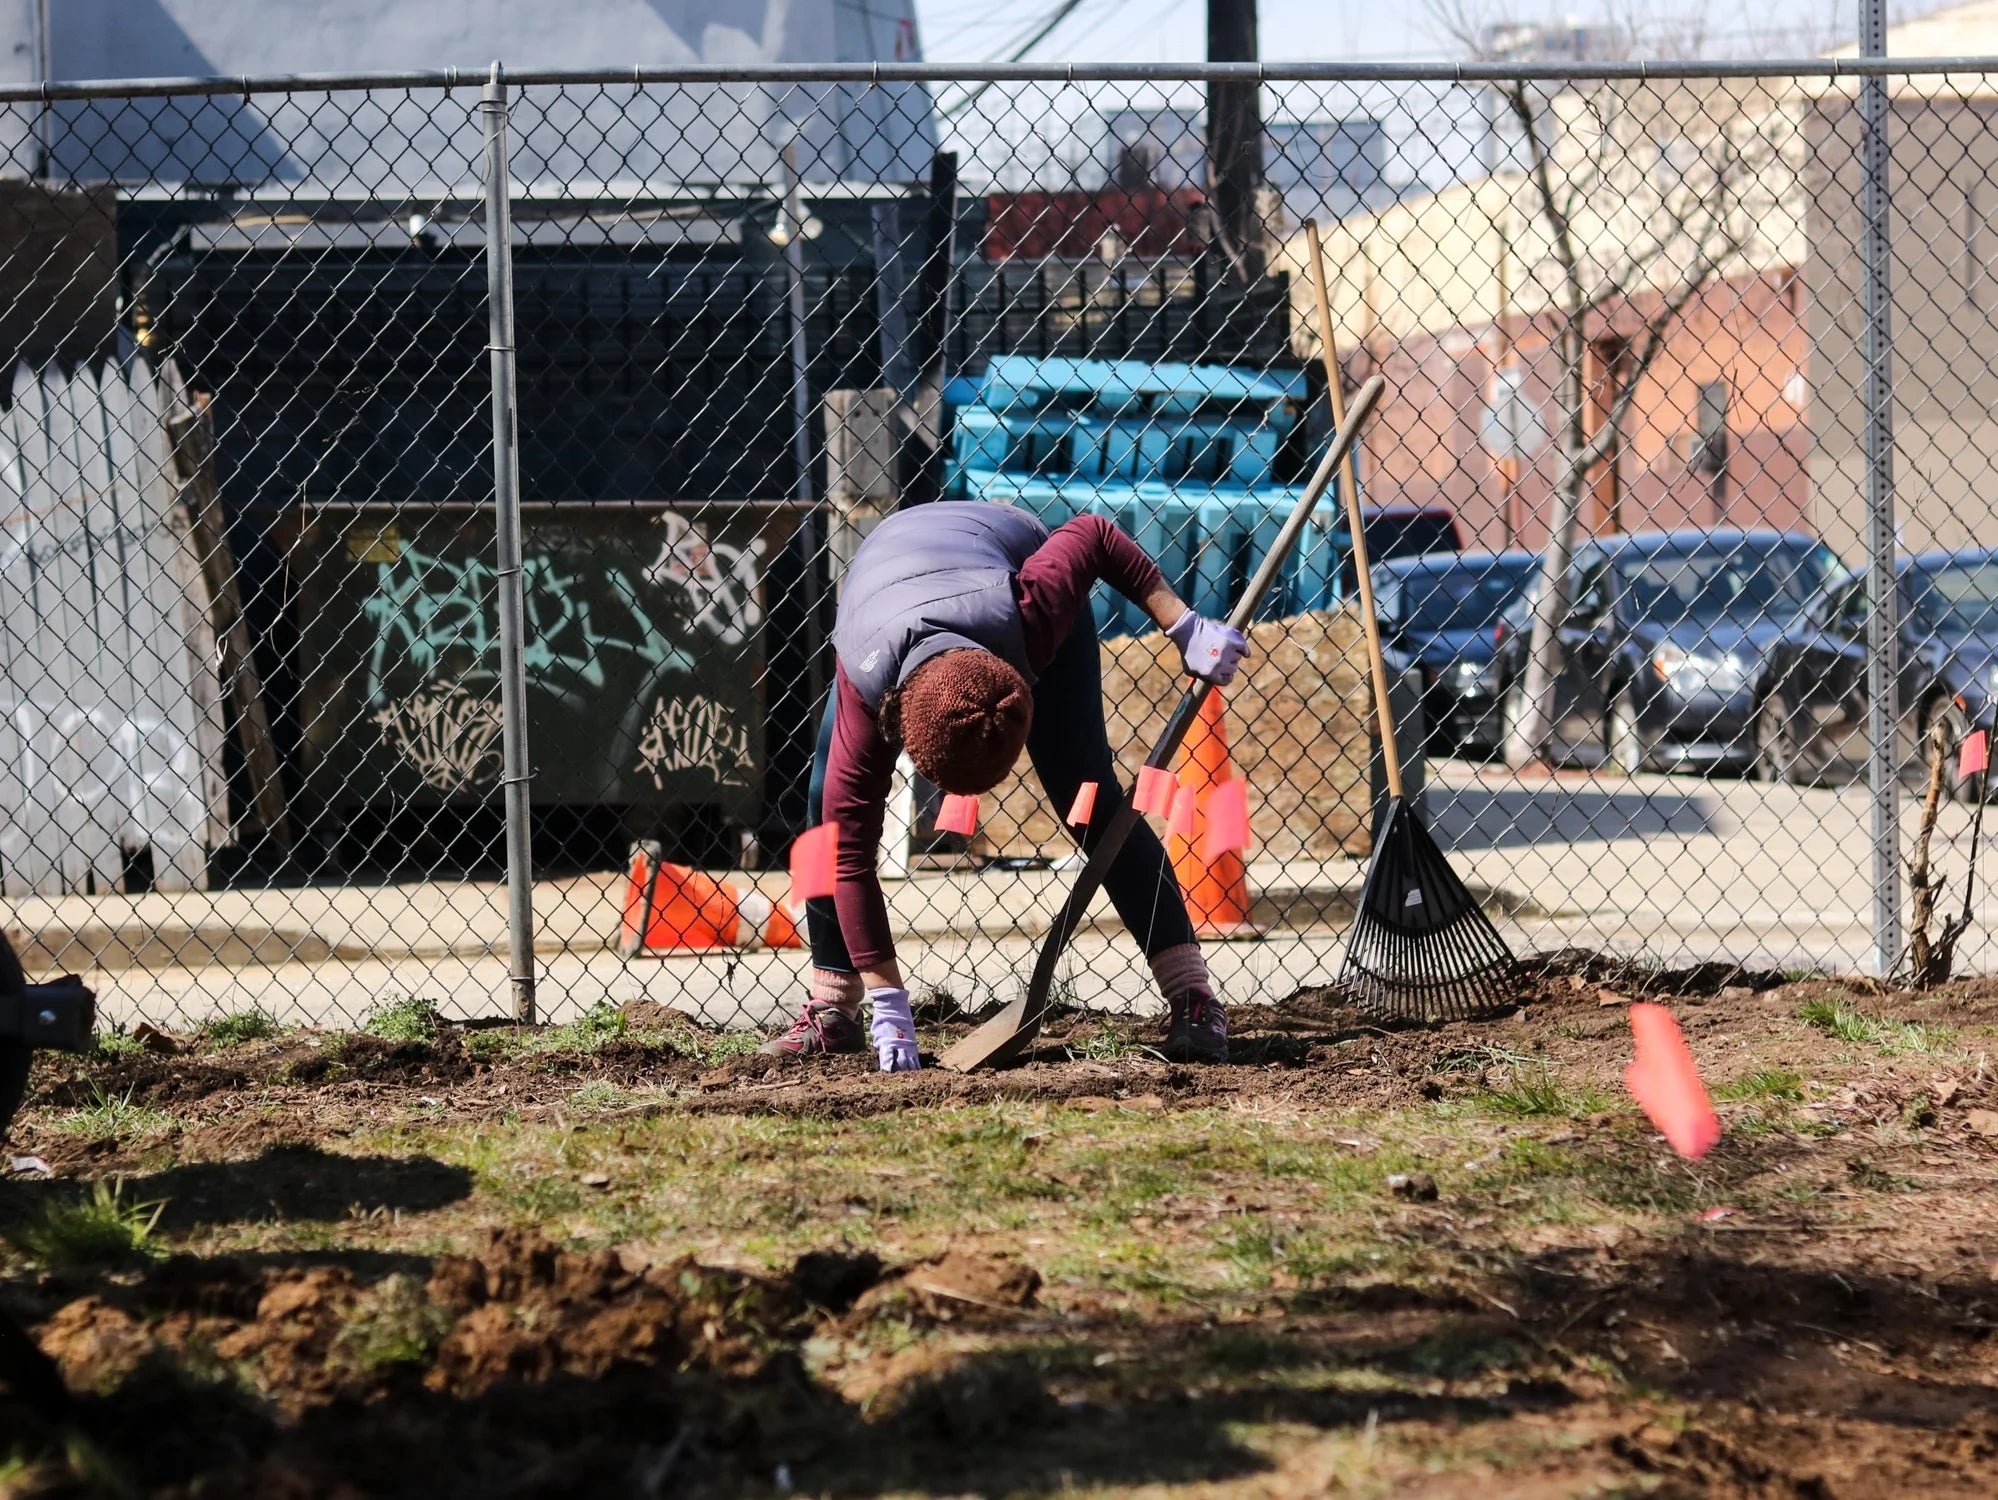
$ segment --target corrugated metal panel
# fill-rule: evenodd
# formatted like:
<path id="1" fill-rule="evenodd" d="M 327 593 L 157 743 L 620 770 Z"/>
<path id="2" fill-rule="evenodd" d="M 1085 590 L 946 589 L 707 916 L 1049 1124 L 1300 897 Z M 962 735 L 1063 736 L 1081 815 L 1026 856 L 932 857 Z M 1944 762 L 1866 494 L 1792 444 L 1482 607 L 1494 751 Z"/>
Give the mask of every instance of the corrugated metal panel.
<path id="1" fill-rule="evenodd" d="M 198 564 L 189 551 L 153 374 L 148 368 L 40 372 L 20 366 L 13 377 L 11 406 L 0 420 L 0 680 L 0 883 L 7 895 L 120 890 L 129 856 L 150 850 L 154 884 L 163 890 L 205 887 L 208 852 L 226 835 L 227 815 L 213 657 L 203 638 L 207 609 Z"/>

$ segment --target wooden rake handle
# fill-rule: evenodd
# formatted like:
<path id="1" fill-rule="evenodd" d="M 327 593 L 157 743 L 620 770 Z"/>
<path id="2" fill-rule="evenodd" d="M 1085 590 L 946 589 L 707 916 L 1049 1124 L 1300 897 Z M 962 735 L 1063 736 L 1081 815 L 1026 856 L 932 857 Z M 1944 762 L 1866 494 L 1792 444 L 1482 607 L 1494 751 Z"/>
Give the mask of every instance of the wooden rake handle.
<path id="1" fill-rule="evenodd" d="M 1374 689 L 1376 714 L 1389 796 L 1403 797 L 1402 771 L 1392 721 L 1390 689 L 1371 582 L 1370 569 L 1354 466 L 1342 463 L 1339 474 L 1340 488 L 1352 536 L 1357 583 Z M 1324 256 L 1315 220 L 1307 219 L 1305 226 L 1323 360 L 1334 423 L 1343 428 L 1345 416 L 1341 374 L 1337 357 Z"/>

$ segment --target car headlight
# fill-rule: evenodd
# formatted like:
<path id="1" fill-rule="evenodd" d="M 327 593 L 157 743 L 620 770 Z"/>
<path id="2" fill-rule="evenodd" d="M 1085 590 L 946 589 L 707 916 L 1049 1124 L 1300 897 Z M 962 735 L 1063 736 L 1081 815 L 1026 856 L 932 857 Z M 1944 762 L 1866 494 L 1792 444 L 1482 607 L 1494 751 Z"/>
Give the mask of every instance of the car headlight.
<path id="1" fill-rule="evenodd" d="M 1725 695 L 1739 691 L 1745 686 L 1747 677 L 1746 664 L 1733 653 L 1718 655 L 1693 652 L 1668 644 L 1657 648 L 1652 657 L 1652 667 L 1660 678 L 1682 697 L 1691 697 L 1703 691 Z"/>
<path id="2" fill-rule="evenodd" d="M 1459 661 L 1453 664 L 1452 674 L 1459 691 L 1494 691 L 1497 685 L 1496 663 L 1490 662 Z"/>

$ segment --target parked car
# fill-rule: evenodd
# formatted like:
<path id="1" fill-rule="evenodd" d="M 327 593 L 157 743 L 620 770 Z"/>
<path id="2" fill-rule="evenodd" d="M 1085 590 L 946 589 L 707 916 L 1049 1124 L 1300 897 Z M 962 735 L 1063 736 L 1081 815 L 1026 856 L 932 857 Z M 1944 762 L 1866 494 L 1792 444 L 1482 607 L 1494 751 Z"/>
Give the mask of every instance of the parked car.
<path id="1" fill-rule="evenodd" d="M 1897 752 L 1904 774 L 1914 781 L 1926 776 L 1926 738 L 1940 719 L 1952 748 L 1973 725 L 1991 726 L 1998 691 L 1998 549 L 1927 552 L 1898 561 L 1898 619 Z M 1765 780 L 1807 783 L 1862 775 L 1868 752 L 1866 642 L 1869 615 L 1867 580 L 1863 575 L 1834 579 L 1771 648 L 1759 686 L 1755 741 L 1757 773 Z M 1968 796 L 1973 789 L 1959 781 L 1954 754 L 1946 758 L 1946 786 L 1952 797 Z"/>
<path id="2" fill-rule="evenodd" d="M 1834 553 L 1816 538 L 1793 531 L 1715 529 L 1635 534 L 1591 540 L 1578 547 L 1570 580 L 1568 614 L 1560 629 L 1561 665 L 1556 684 L 1554 751 L 1559 759 L 1608 764 L 1627 772 L 1652 767 L 1749 763 L 1752 758 L 1758 684 L 1764 680 L 1766 653 L 1829 584 L 1846 574 Z M 1530 636 L 1530 612 L 1516 605 L 1497 656 L 1503 690 L 1515 698 L 1523 686 Z"/>
<path id="3" fill-rule="evenodd" d="M 1432 752 L 1492 752 L 1502 739 L 1496 654 L 1501 616 L 1519 599 L 1536 574 L 1540 559 L 1526 551 L 1504 552 L 1432 552 L 1390 559 L 1373 567 L 1376 606 L 1387 647 L 1398 662 L 1418 668 L 1422 680 L 1424 719 Z"/>

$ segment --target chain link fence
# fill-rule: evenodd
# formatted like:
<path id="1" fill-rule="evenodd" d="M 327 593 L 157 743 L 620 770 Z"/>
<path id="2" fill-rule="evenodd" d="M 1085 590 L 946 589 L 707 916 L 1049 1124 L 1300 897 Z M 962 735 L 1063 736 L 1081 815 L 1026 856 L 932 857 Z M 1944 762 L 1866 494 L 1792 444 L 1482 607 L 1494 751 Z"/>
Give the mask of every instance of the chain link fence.
<path id="1" fill-rule="evenodd" d="M 785 855 L 806 822 L 844 566 L 875 521 L 899 507 L 955 497 L 1116 521 L 1203 614 L 1227 612 L 1331 430 L 1305 223 L 1322 232 L 1337 368 L 1389 382 L 1359 465 L 1366 529 L 1428 820 L 1520 952 L 1582 945 L 1644 960 L 1850 970 L 1906 965 L 1958 919 L 1957 968 L 1989 962 L 1990 903 L 1964 886 L 1981 837 L 1979 747 L 1998 682 L 1992 346 L 1998 343 L 1998 62 L 1598 69 L 841 69 L 174 82 L 0 90 L 0 880 L 29 972 L 85 971 L 112 1019 L 184 1025 L 234 1010 L 340 1025 L 404 998 L 468 1018 L 652 999 L 728 1025 L 774 1024 L 803 993 Z M 1225 996 L 1264 1001 L 1334 978 L 1379 791 L 1346 520 L 1328 500 L 1253 631 L 1257 655 L 1225 702 L 1226 772 L 1247 781 L 1255 843 L 1237 870 L 1170 846 Z M 975 834 L 938 833 L 932 789 L 899 777 L 879 865 L 911 982 L 970 1006 L 1013 994 L 1074 877 L 1073 841 L 1029 774 L 984 799 Z M 1105 715 L 1128 777 L 1177 697 L 1176 659 L 1132 602 L 1098 590 Z M 1108 910 L 1072 944 L 1062 992 L 1086 1004 L 1146 1005 L 1150 976 Z M 1878 99 L 1886 256 L 1867 277 L 1864 92 Z M 1206 738 L 1188 765 L 1213 775 L 1222 746 Z"/>

